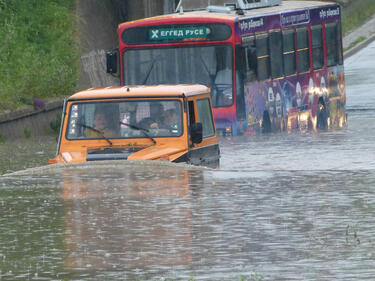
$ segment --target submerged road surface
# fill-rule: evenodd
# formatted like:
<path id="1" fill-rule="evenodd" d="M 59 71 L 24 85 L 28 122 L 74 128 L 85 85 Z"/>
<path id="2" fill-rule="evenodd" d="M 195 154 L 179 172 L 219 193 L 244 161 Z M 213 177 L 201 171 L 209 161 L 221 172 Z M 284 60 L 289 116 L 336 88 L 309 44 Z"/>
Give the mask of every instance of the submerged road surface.
<path id="1" fill-rule="evenodd" d="M 220 170 L 210 170 L 166 163 L 127 162 L 115 166 L 106 162 L 94 164 L 42 168 L 0 177 L 0 280 L 187 280 L 191 278 L 199 280 L 375 280 L 375 262 L 375 79 L 375 42 L 346 61 L 348 128 L 341 131 L 299 134 L 277 134 L 221 140 L 222 159 Z"/>

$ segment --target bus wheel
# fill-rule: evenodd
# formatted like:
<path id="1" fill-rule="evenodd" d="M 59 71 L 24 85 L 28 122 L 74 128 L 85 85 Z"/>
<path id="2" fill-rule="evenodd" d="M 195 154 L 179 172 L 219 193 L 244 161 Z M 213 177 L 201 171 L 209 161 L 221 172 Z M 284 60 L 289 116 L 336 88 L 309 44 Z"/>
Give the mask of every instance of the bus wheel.
<path id="1" fill-rule="evenodd" d="M 270 117 L 268 111 L 264 111 L 263 113 L 262 128 L 262 133 L 270 133 L 271 131 L 271 122 Z"/>
<path id="2" fill-rule="evenodd" d="M 316 124 L 317 130 L 326 130 L 328 129 L 328 125 L 327 121 L 328 117 L 326 106 L 322 98 L 320 98 L 318 103 L 317 114 L 317 126 Z"/>

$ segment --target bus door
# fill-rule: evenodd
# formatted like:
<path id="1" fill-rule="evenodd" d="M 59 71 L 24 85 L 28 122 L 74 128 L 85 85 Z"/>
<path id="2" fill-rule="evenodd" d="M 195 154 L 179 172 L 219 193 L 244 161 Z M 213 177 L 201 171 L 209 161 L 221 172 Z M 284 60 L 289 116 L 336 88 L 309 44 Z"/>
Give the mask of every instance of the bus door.
<path id="1" fill-rule="evenodd" d="M 254 93 L 249 91 L 246 94 L 251 96 L 246 97 L 251 103 L 247 106 L 245 102 L 245 83 L 247 86 L 257 84 L 257 70 L 258 66 L 257 61 L 257 51 L 256 44 L 255 35 L 250 35 L 242 38 L 242 45 L 236 48 L 236 68 L 241 69 L 240 82 L 238 89 L 242 88 L 243 102 L 243 107 L 240 106 L 240 101 L 237 102 L 239 109 L 237 110 L 238 114 L 243 114 L 247 123 L 244 127 L 253 128 L 258 124 L 259 114 L 257 114 L 254 101 Z"/>

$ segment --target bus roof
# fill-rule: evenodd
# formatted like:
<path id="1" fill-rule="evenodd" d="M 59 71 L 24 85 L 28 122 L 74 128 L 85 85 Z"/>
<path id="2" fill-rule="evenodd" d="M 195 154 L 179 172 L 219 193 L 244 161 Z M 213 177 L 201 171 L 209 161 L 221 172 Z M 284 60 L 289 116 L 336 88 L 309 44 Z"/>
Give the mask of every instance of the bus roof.
<path id="1" fill-rule="evenodd" d="M 177 13 L 172 14 L 140 19 L 133 21 L 126 22 L 119 25 L 120 28 L 123 25 L 131 25 L 135 23 L 144 23 L 157 21 L 165 19 L 176 19 L 196 17 L 201 17 L 216 18 L 225 19 L 229 21 L 233 21 L 236 19 L 240 19 L 246 17 L 257 17 L 266 15 L 270 15 L 293 11 L 308 9 L 333 5 L 338 5 L 333 1 L 308 1 L 291 0 L 287 1 L 283 1 L 281 5 L 269 7 L 259 8 L 255 9 L 243 10 L 244 14 L 242 15 L 237 14 L 235 10 L 230 11 L 229 13 L 221 12 L 209 12 L 206 10 L 189 11 L 181 14 Z"/>
<path id="2" fill-rule="evenodd" d="M 78 92 L 71 96 L 70 96 L 68 100 L 77 100 L 100 99 L 117 98 L 130 97 L 134 98 L 139 97 L 148 97 L 152 98 L 159 97 L 179 97 L 183 95 L 188 96 L 192 96 L 207 93 L 209 92 L 209 88 L 205 86 L 196 84 L 190 85 L 178 84 L 180 85 L 164 85 L 142 86 L 115 86 L 99 88 L 92 88 Z"/>

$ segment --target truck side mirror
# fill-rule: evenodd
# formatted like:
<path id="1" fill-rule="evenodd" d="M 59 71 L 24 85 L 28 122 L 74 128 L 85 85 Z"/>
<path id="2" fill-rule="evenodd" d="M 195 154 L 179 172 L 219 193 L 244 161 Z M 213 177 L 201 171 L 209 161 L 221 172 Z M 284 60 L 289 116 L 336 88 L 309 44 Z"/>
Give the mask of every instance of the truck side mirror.
<path id="1" fill-rule="evenodd" d="M 190 131 L 191 139 L 192 143 L 197 144 L 201 143 L 202 141 L 203 136 L 202 123 L 195 123 L 191 125 Z"/>
<path id="2" fill-rule="evenodd" d="M 113 74 L 116 75 L 118 74 L 119 57 L 118 55 L 119 53 L 117 49 L 113 49 L 115 50 L 108 51 L 106 54 L 106 59 L 107 73 Z"/>

